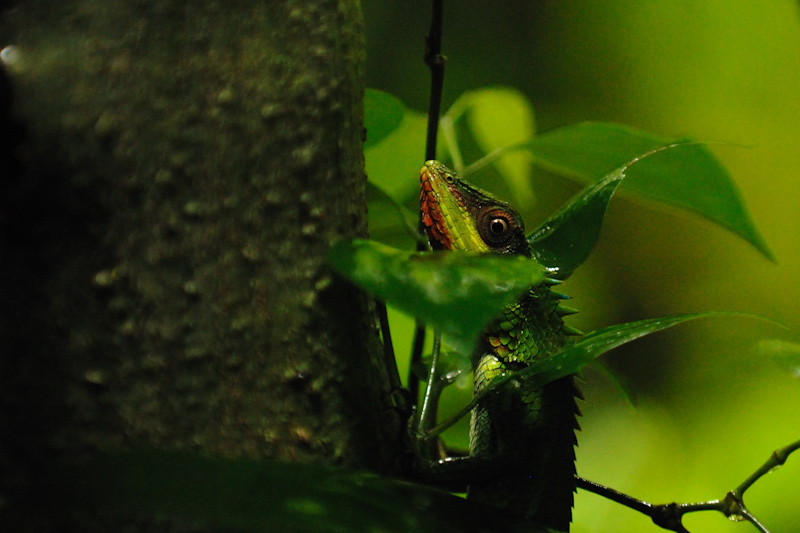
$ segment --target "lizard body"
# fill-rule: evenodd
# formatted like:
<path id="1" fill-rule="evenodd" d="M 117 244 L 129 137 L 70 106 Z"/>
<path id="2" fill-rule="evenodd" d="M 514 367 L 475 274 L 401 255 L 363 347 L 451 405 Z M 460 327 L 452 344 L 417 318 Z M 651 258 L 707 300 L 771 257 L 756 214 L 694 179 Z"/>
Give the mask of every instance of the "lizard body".
<path id="1" fill-rule="evenodd" d="M 569 531 L 575 486 L 574 450 L 578 411 L 575 399 L 581 396 L 571 375 L 534 389 L 521 384 L 505 388 L 484 398 L 472 412 L 470 439 L 470 458 L 483 462 L 492 461 L 497 465 L 497 478 L 482 476 L 468 486 L 468 498 L 529 518 L 533 523 L 561 531 Z M 513 208 L 463 181 L 453 172 L 437 161 L 428 161 L 420 172 L 421 186 L 420 204 L 423 224 L 434 249 L 525 255 L 533 255 L 525 237 L 523 221 Z M 548 280 L 535 286 L 516 302 L 508 306 L 484 331 L 472 358 L 475 394 L 479 392 L 495 378 L 521 370 L 533 362 L 558 352 L 571 342 L 570 336 L 579 333 L 563 323 L 563 316 L 575 312 L 559 304 L 566 297 L 550 290 L 557 281 Z"/>

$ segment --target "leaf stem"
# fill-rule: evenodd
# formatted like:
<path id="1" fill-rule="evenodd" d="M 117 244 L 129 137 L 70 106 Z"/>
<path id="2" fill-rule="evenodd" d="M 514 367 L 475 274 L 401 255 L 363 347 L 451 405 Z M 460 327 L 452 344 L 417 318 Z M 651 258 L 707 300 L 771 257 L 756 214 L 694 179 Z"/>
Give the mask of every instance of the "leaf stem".
<path id="1" fill-rule="evenodd" d="M 425 434 L 431 427 L 436 425 L 439 398 L 446 383 L 442 381 L 439 371 L 440 366 L 439 362 L 441 350 L 441 332 L 437 330 L 434 334 L 434 342 L 430 369 L 423 401 L 416 424 L 417 428 L 416 436 L 419 443 L 419 451 L 422 457 L 429 460 L 438 459 L 438 442 L 434 440 L 427 440 L 418 436 Z"/>

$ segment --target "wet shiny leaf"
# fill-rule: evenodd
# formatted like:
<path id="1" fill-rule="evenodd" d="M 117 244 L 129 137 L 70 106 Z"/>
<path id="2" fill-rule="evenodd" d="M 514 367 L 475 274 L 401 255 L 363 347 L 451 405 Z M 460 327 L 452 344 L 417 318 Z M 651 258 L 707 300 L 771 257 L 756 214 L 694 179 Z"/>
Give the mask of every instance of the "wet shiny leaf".
<path id="1" fill-rule="evenodd" d="M 336 243 L 332 248 L 329 259 L 333 268 L 363 288 L 401 311 L 420 318 L 429 325 L 442 328 L 451 345 L 460 350 L 469 351 L 482 328 L 506 306 L 531 287 L 544 279 L 544 269 L 534 260 L 518 256 L 510 257 L 497 255 L 460 252 L 407 252 L 372 241 L 356 240 Z"/>
<path id="2" fill-rule="evenodd" d="M 584 181 L 593 181 L 656 149 L 678 143 L 680 147 L 656 153 L 631 165 L 623 187 L 627 190 L 659 202 L 689 210 L 714 222 L 738 235 L 751 244 L 769 259 L 774 261 L 774 257 L 752 221 L 739 191 L 730 175 L 706 146 L 683 139 L 662 137 L 633 128 L 613 123 L 585 122 L 552 130 L 532 138 L 527 147 L 535 157 L 535 163 L 551 171 Z"/>
<path id="3" fill-rule="evenodd" d="M 528 236 L 528 241 L 536 259 L 546 267 L 554 278 L 565 279 L 586 260 L 597 243 L 604 218 L 610 199 L 625 176 L 625 166 L 613 172 L 580 193 L 560 210 L 544 222 Z"/>

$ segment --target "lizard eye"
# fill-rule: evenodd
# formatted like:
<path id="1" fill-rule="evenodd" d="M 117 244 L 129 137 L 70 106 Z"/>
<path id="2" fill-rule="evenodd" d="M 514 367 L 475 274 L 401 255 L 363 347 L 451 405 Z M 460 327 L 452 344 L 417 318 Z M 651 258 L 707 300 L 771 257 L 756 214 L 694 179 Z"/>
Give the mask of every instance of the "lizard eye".
<path id="1" fill-rule="evenodd" d="M 498 208 L 491 208 L 479 214 L 477 222 L 477 228 L 480 235 L 487 245 L 494 247 L 503 246 L 509 243 L 514 235 L 513 230 L 517 228 L 518 224 L 516 217 L 506 209 Z"/>

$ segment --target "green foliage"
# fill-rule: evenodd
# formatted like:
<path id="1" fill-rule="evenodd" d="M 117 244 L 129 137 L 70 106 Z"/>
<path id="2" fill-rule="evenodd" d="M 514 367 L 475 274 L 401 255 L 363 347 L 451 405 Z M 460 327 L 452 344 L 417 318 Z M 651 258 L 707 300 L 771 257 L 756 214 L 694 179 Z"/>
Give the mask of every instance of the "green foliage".
<path id="1" fill-rule="evenodd" d="M 544 278 L 544 269 L 533 260 L 523 257 L 509 257 L 471 253 L 456 254 L 441 252 L 418 253 L 407 252 L 372 241 L 356 240 L 336 243 L 331 249 L 330 262 L 334 269 L 397 308 L 420 318 L 430 325 L 441 328 L 454 347 L 468 352 L 483 327 L 507 305 L 511 303 L 533 285 L 540 283 Z"/>
<path id="2" fill-rule="evenodd" d="M 535 256 L 556 278 L 564 279 L 586 260 L 599 239 L 600 231 L 610 199 L 625 176 L 626 167 L 621 167 L 591 186 L 585 189 L 570 202 L 544 222 L 528 236 L 528 241 Z"/>
<path id="3" fill-rule="evenodd" d="M 526 147 L 535 157 L 537 164 L 559 174 L 590 182 L 626 164 L 630 164 L 629 176 L 623 187 L 644 197 L 661 203 L 686 209 L 706 218 L 733 232 L 754 246 L 769 259 L 774 261 L 772 254 L 750 218 L 738 189 L 727 171 L 707 148 L 688 139 L 674 139 L 658 136 L 619 124 L 587 122 L 553 130 L 531 139 Z M 678 144 L 677 149 L 664 151 L 642 158 L 655 150 Z"/>
<path id="4" fill-rule="evenodd" d="M 366 193 L 369 210 L 369 221 L 370 233 L 373 239 L 399 248 L 408 249 L 414 248 L 414 243 L 422 239 L 416 229 L 418 215 L 407 208 L 400 205 L 383 190 L 371 182 L 367 182 Z"/>
<path id="5" fill-rule="evenodd" d="M 599 356 L 617 347 L 647 335 L 699 318 L 724 315 L 726 313 L 712 312 L 707 312 L 668 317 L 662 317 L 606 327 L 591 332 L 583 336 L 578 342 L 559 353 L 539 361 L 517 374 L 533 387 L 541 386 L 561 377 L 579 372 L 582 368 Z"/>
<path id="6" fill-rule="evenodd" d="M 400 100 L 389 94 L 375 89 L 366 89 L 364 101 L 364 120 L 367 134 L 364 147 L 369 148 L 382 140 L 399 126 L 405 113 L 405 107 Z"/>
<path id="7" fill-rule="evenodd" d="M 446 429 L 462 417 L 468 414 L 480 401 L 485 396 L 502 387 L 507 387 L 512 382 L 524 382 L 526 387 L 537 388 L 563 377 L 580 372 L 584 367 L 600 356 L 617 347 L 647 335 L 699 318 L 723 315 L 723 313 L 708 312 L 643 320 L 630 323 L 606 327 L 587 334 L 578 342 L 551 356 L 534 362 L 524 369 L 504 377 L 495 379 L 477 395 L 456 415 L 436 428 L 436 432 Z"/>
<path id="8" fill-rule="evenodd" d="M 444 117 L 443 133 L 457 162 L 461 156 L 454 124 L 466 116 L 475 144 L 491 152 L 464 171 L 473 172 L 494 163 L 512 189 L 525 190 L 519 183 L 521 166 L 499 164 L 510 151 L 524 149 L 534 156 L 535 163 L 557 173 L 591 181 L 602 175 L 529 235 L 529 242 L 538 261 L 547 269 L 548 276 L 564 279 L 585 261 L 596 244 L 610 199 L 621 183 L 633 182 L 626 187 L 653 200 L 685 208 L 720 224 L 748 241 L 770 259 L 772 255 L 750 219 L 731 178 L 706 147 L 685 140 L 665 138 L 616 124 L 584 123 L 547 132 L 506 147 L 497 147 L 499 130 L 518 138 L 534 131 L 533 110 L 517 91 L 495 88 L 471 92 L 458 99 Z M 541 277 L 541 269 L 518 264 L 515 272 L 500 258 L 458 254 L 431 255 L 406 253 L 364 240 L 351 243 L 340 243 L 332 249 L 331 262 L 338 271 L 393 306 L 444 330 L 455 347 L 468 351 L 481 328 L 530 283 L 532 271 Z M 586 335 L 585 340 L 559 355 L 564 375 L 575 372 L 610 348 L 698 315 L 633 323 Z M 371 214 L 376 218 L 379 235 L 393 243 L 409 244 L 409 213 L 398 204 L 401 197 L 397 186 L 386 192 L 379 184 L 391 181 L 379 172 L 371 176 Z M 367 127 L 379 130 L 386 142 L 411 142 L 398 119 L 398 100 L 389 100 L 386 118 L 373 109 Z M 620 342 L 597 347 L 607 334 Z M 543 369 L 540 380 L 556 379 Z M 416 179 L 409 178 L 409 189 L 416 191 Z M 497 290 L 500 282 L 505 283 L 504 292 Z"/>
<path id="9" fill-rule="evenodd" d="M 732 178 L 707 148 L 688 139 L 670 139 L 612 123 L 583 123 L 532 136 L 504 147 L 497 145 L 496 131 L 534 131 L 533 112 L 519 109 L 527 104 L 516 92 L 491 89 L 470 93 L 457 100 L 442 120 L 442 133 L 454 166 L 463 168 L 461 146 L 479 147 L 484 155 L 462 171 L 467 174 L 490 169 L 501 176 L 506 190 L 516 189 L 524 197 L 533 188 L 524 164 L 510 164 L 502 158 L 521 151 L 531 156 L 530 162 L 547 170 L 591 184 L 529 234 L 528 239 L 535 256 L 550 278 L 564 279 L 586 260 L 597 242 L 610 199 L 620 185 L 648 200 L 684 209 L 711 220 L 749 242 L 767 258 L 774 257 L 750 218 Z M 498 313 L 497 300 L 480 320 L 472 308 L 489 309 L 480 294 L 489 292 L 506 274 L 492 280 L 490 267 L 484 271 L 470 254 L 453 254 L 446 267 L 428 260 L 423 275 L 415 274 L 413 264 L 429 256 L 382 249 L 377 243 L 340 243 L 333 249 L 332 262 L 337 270 L 392 305 L 445 330 L 461 355 L 443 353 L 440 373 L 454 377 L 464 372 L 464 353 L 471 351 L 464 339 L 473 339 L 486 322 Z M 707 312 L 638 321 L 605 328 L 587 334 L 575 344 L 512 375 L 496 380 L 452 417 L 429 432 L 437 435 L 471 410 L 485 395 L 519 380 L 534 388 L 579 371 L 603 353 L 633 340 L 697 318 L 722 314 Z M 398 205 L 417 194 L 404 195 L 395 182 L 382 194 L 373 193 L 375 212 L 379 205 L 394 212 L 394 224 L 401 222 L 408 235 L 408 212 Z M 798 367 L 797 348 L 772 345 L 768 349 L 781 365 L 795 372 Z M 372 187 L 380 191 L 383 183 L 391 182 L 379 171 L 371 174 Z M 386 135 L 387 142 L 408 139 L 399 124 L 394 133 Z M 368 159 L 376 169 L 385 168 L 378 153 L 367 151 Z M 456 286 L 467 297 L 459 299 L 442 297 Z M 383 217 L 380 226 L 382 233 L 390 235 L 391 218 Z M 490 284 L 464 293 L 462 283 Z M 445 282 L 426 286 L 437 277 L 437 268 Z M 467 125 L 468 138 L 464 141 L 460 122 Z M 514 110 L 506 113 L 499 111 L 506 103 Z M 471 321 L 468 328 L 464 326 L 468 314 Z"/>
<path id="10" fill-rule="evenodd" d="M 507 87 L 489 87 L 466 92 L 454 102 L 442 119 L 441 126 L 446 154 L 451 154 L 454 169 L 466 177 L 470 173 L 464 171 L 463 156 L 478 158 L 485 154 L 498 153 L 494 159 L 495 167 L 483 177 L 485 185 L 489 180 L 502 184 L 501 190 L 495 190 L 496 194 L 507 193 L 519 207 L 533 204 L 534 198 L 533 184 L 530 179 L 531 155 L 523 151 L 507 151 L 506 147 L 525 142 L 534 137 L 536 130 L 534 111 L 528 99 L 518 90 Z"/>
<path id="11" fill-rule="evenodd" d="M 385 129 L 381 140 L 365 149 L 366 171 L 370 182 L 381 189 L 398 204 L 411 209 L 416 213 L 419 205 L 405 201 L 419 196 L 412 183 L 423 162 L 421 161 L 425 142 L 426 119 L 424 114 L 404 107 L 403 119 L 387 134 Z M 381 129 L 380 110 L 366 115 L 365 126 L 369 140 L 373 129 Z"/>
<path id="12" fill-rule="evenodd" d="M 798 212 L 792 191 L 797 189 L 797 159 L 793 144 L 800 129 L 796 99 L 799 83 L 797 3 L 710 2 L 683 8 L 670 3 L 572 1 L 568 2 L 494 4 L 483 9 L 451 9 L 446 20 L 447 77 L 444 102 L 453 102 L 476 87 L 508 83 L 534 98 L 539 136 L 549 134 L 554 128 L 593 119 L 633 125 L 675 141 L 683 134 L 707 142 L 743 192 L 753 218 L 780 263 L 774 266 L 741 241 L 693 215 L 646 198 L 643 209 L 630 186 L 640 165 L 635 163 L 620 187 L 623 197 L 614 202 L 596 254 L 563 288 L 582 312 L 567 320 L 585 330 L 618 322 L 706 309 L 736 309 L 756 312 L 788 323 L 793 331 L 800 288 L 797 279 L 800 249 L 797 245 Z M 577 462 L 583 475 L 633 494 L 667 502 L 686 494 L 719 498 L 718 490 L 731 488 L 774 448 L 797 438 L 799 389 L 791 364 L 779 363 L 783 349 L 760 358 L 754 348 L 760 338 L 774 335 L 764 324 L 725 318 L 692 322 L 613 353 L 605 360 L 638 399 L 635 413 L 604 377 L 589 369 Z M 426 70 L 419 65 L 419 39 L 408 39 L 418 25 L 416 7 L 376 2 L 364 4 L 372 43 L 380 52 L 370 55 L 370 83 L 396 94 L 419 110 L 425 105 Z M 534 168 L 529 174 L 536 204 L 527 204 L 513 192 L 495 162 L 466 176 L 471 182 L 520 207 L 529 224 L 559 210 L 575 185 L 536 168 L 531 153 L 523 148 L 501 154 L 526 157 Z M 791 531 L 797 525 L 797 464 L 782 476 L 769 476 L 747 499 L 772 531 Z M 659 530 L 646 519 L 581 490 L 576 497 L 574 532 L 616 531 L 634 533 Z M 410 155 L 411 162 L 393 161 L 394 187 L 407 190 L 395 199 L 413 212 L 417 200 L 416 181 L 424 140 L 407 148 L 390 140 L 367 151 L 370 179 L 381 180 L 375 171 L 392 147 Z M 467 118 L 455 124 L 464 161 L 471 164 L 488 152 L 472 136 Z M 753 528 L 702 514 L 687 521 L 688 530 L 726 533 Z M 460 395 L 444 403 L 442 411 L 468 403 L 472 392 L 458 384 L 445 392 Z M 391 316 L 399 353 L 406 354 L 405 317 Z M 629 159 L 625 159 L 574 181 L 589 184 Z M 440 136 L 440 157 L 452 161 L 447 142 Z M 504 124 L 499 119 L 491 126 L 500 138 Z M 674 149 L 677 158 L 689 147 Z"/>
<path id="13" fill-rule="evenodd" d="M 460 154 L 459 141 L 452 125 L 465 116 L 469 131 L 464 143 L 480 146 L 486 155 L 464 169 L 463 176 L 470 176 L 491 166 L 502 178 L 495 188 L 514 191 L 517 205 L 523 205 L 532 194 L 529 172 L 525 172 L 525 162 L 508 160 L 521 150 L 528 152 L 534 164 L 555 173 L 589 183 L 607 180 L 610 174 L 622 170 L 628 176 L 622 187 L 648 200 L 684 209 L 708 219 L 731 231 L 751 244 L 772 261 L 774 257 L 750 217 L 736 185 L 728 173 L 706 146 L 685 138 L 668 138 L 614 123 L 587 122 L 560 128 L 524 139 L 519 138 L 534 129 L 532 107 L 518 92 L 508 89 L 493 88 L 468 93 L 457 100 L 445 116 L 443 135 L 449 153 Z M 409 197 L 416 198 L 415 175 L 411 170 L 406 177 L 398 176 L 398 168 L 405 167 L 385 152 L 372 149 L 366 151 L 370 181 L 383 190 L 399 204 L 404 204 Z M 384 141 L 391 144 L 393 154 L 420 151 L 419 137 L 402 128 L 402 121 L 396 120 L 398 101 L 392 100 L 384 118 L 381 112 L 373 112 L 367 127 L 379 130 Z M 511 136 L 505 146 L 497 146 L 498 136 L 507 133 Z M 406 111 L 409 120 L 421 119 L 411 111 Z M 421 166 L 421 160 L 415 159 L 409 169 Z M 394 129 L 387 132 L 387 124 L 394 124 Z M 488 120 L 486 115 L 494 115 L 495 121 Z M 576 236 L 565 234 L 565 241 Z M 600 229 L 596 220 L 591 226 Z M 614 194 L 612 189 L 603 196 Z"/>

